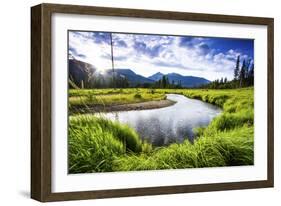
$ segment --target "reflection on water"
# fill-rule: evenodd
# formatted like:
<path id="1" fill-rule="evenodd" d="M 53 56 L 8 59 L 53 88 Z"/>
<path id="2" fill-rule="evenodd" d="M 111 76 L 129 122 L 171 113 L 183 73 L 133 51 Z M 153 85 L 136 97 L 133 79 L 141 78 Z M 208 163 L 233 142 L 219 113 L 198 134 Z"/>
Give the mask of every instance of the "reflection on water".
<path id="1" fill-rule="evenodd" d="M 183 140 L 187 138 L 192 141 L 194 137 L 193 128 L 200 127 L 208 125 L 213 118 L 220 114 L 221 109 L 213 105 L 197 100 L 187 98 L 183 95 L 169 94 L 167 96 L 168 99 L 178 102 L 171 106 L 159 109 L 126 111 L 109 113 L 103 113 L 102 116 L 114 120 L 127 124 L 134 128 L 139 134 L 141 138 L 146 139 L 154 145 L 159 146 L 166 145 L 175 142 L 183 142 Z"/>

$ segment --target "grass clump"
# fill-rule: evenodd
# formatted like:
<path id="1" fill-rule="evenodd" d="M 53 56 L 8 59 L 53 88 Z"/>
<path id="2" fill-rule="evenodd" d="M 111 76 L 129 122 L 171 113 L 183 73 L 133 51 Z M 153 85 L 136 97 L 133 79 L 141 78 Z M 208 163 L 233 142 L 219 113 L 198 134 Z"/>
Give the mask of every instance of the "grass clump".
<path id="1" fill-rule="evenodd" d="M 72 173 L 101 172 L 108 171 L 112 171 L 112 163 L 114 159 L 123 154 L 132 152 L 137 153 L 141 152 L 143 145 L 137 133 L 132 129 L 126 125 L 122 125 L 116 122 L 113 122 L 105 119 L 92 116 L 76 116 L 74 117 L 70 117 L 69 124 L 69 172 Z"/>
<path id="2" fill-rule="evenodd" d="M 133 96 L 135 97 L 133 98 L 140 99 L 142 98 L 141 94 L 137 93 Z"/>
<path id="3" fill-rule="evenodd" d="M 144 170 L 169 169 L 197 168 L 210 167 L 228 166 L 249 165 L 253 165 L 253 128 L 245 126 L 241 128 L 232 130 L 231 132 L 219 132 L 210 136 L 202 136 L 199 138 L 192 144 L 187 140 L 181 144 L 173 144 L 165 148 L 158 148 L 153 153 L 137 155 L 133 154 L 127 155 L 114 160 L 114 170 L 119 171 Z"/>

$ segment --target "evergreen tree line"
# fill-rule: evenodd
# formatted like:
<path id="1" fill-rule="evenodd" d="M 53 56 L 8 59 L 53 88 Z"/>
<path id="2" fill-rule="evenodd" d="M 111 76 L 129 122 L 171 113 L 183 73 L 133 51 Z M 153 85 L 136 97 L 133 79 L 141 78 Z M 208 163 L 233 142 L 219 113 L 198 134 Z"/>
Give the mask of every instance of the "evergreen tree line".
<path id="1" fill-rule="evenodd" d="M 163 75 L 161 79 L 155 82 L 155 83 L 150 86 L 153 88 L 161 88 L 176 89 L 182 88 L 182 84 L 180 80 L 178 81 L 176 81 L 172 80 L 171 83 L 166 75 Z"/>
<path id="2" fill-rule="evenodd" d="M 155 89 L 158 88 L 162 88 L 175 89 L 182 88 L 181 81 L 174 81 L 174 80 L 170 82 L 167 76 L 165 75 L 163 75 L 161 79 L 153 83 L 138 83 L 134 85 L 130 85 L 129 82 L 126 77 L 115 77 L 115 79 L 113 79 L 113 83 L 112 83 L 108 86 L 111 87 L 111 88 L 115 86 L 116 88 L 126 88 L 130 87 L 139 88 L 151 88 Z M 115 82 L 115 85 L 114 84 Z"/>
<path id="3" fill-rule="evenodd" d="M 127 88 L 130 86 L 129 83 L 128 79 L 125 77 L 116 76 L 108 78 L 109 77 L 106 78 L 102 76 L 94 76 L 88 77 L 81 79 L 74 79 L 70 74 L 69 82 L 70 80 L 70 88 Z"/>
<path id="4" fill-rule="evenodd" d="M 108 79 L 101 77 L 93 78 L 90 82 L 89 88 L 128 88 L 129 86 L 129 82 L 127 78 L 122 76 L 123 77 L 117 76 L 113 76 L 112 78 L 108 78 Z"/>
<path id="5" fill-rule="evenodd" d="M 199 88 L 219 89 L 227 89 L 240 88 L 252 86 L 254 85 L 254 63 L 251 62 L 251 59 L 244 59 L 241 65 L 241 61 L 239 55 L 236 60 L 236 65 L 234 69 L 234 76 L 233 80 L 229 81 L 228 81 L 226 77 L 224 78 L 218 79 L 208 84 L 202 86 Z"/>
<path id="6" fill-rule="evenodd" d="M 158 88 L 177 89 L 183 88 L 182 85 L 181 81 L 173 81 L 175 80 L 170 81 L 166 75 L 163 75 L 161 79 L 153 83 L 137 83 L 131 86 L 128 80 L 124 75 L 124 77 L 116 76 L 112 78 L 108 79 L 104 79 L 103 77 L 99 77 L 93 78 L 89 81 L 88 80 L 86 85 L 84 82 L 84 88 L 127 88 L 131 87 L 138 88 L 151 88 L 155 89 Z"/>

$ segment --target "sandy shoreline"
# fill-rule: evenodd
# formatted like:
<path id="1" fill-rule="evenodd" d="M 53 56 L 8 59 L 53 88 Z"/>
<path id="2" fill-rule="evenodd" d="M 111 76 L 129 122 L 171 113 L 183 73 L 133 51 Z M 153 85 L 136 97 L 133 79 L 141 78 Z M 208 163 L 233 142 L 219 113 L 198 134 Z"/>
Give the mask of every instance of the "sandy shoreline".
<path id="1" fill-rule="evenodd" d="M 72 106 L 70 113 L 87 113 L 92 112 L 90 113 L 103 112 L 123 111 L 139 110 L 154 109 L 166 107 L 170 106 L 177 103 L 171 100 L 167 99 L 166 100 L 152 101 L 143 102 L 137 103 L 125 104 L 119 105 L 101 106 L 103 105 L 86 106 L 80 107 L 82 106 Z"/>

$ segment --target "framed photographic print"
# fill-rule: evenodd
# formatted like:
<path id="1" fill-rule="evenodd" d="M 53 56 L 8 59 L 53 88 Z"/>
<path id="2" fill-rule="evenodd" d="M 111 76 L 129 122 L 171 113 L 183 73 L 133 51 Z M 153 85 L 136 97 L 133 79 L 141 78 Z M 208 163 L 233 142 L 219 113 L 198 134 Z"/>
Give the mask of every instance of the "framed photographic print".
<path id="1" fill-rule="evenodd" d="M 273 108 L 273 19 L 269 18 L 143 10 L 50 4 L 41 4 L 31 8 L 31 111 L 31 197 L 41 202 L 100 198 L 227 190 L 273 187 L 274 172 L 273 163 Z"/>

